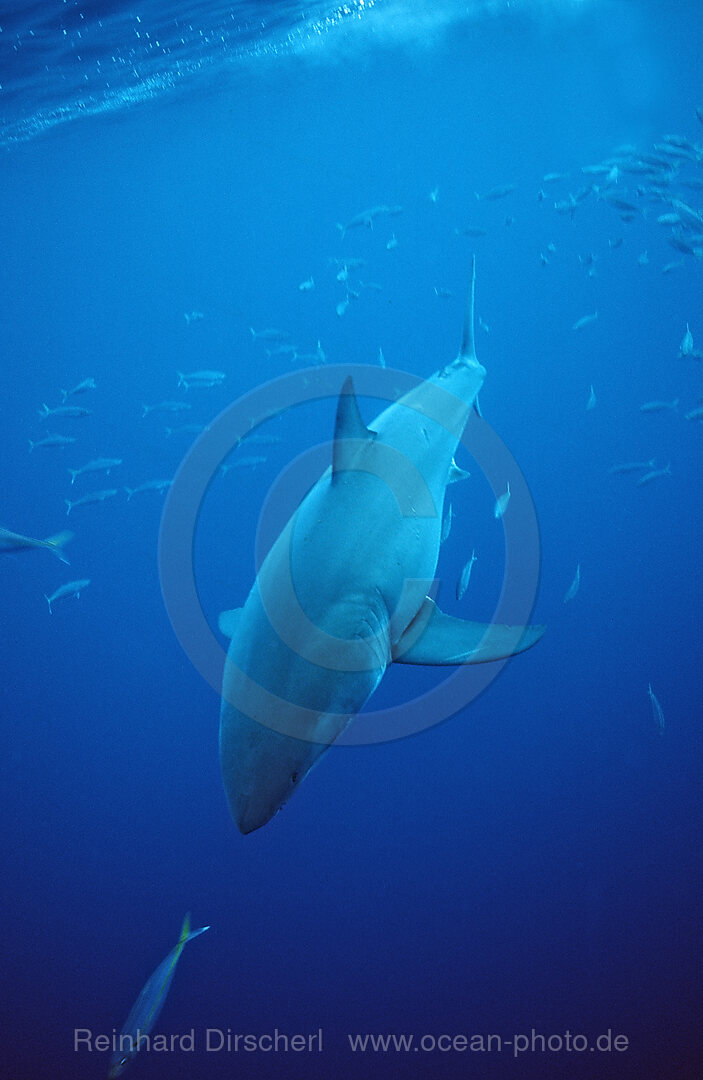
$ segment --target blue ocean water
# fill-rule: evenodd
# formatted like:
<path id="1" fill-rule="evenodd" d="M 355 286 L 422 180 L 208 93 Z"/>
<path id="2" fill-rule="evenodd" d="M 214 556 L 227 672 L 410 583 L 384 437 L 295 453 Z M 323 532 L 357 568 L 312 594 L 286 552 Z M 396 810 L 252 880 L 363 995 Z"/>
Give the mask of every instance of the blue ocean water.
<path id="1" fill-rule="evenodd" d="M 438 3 L 358 0 L 342 5 L 36 4 L 0 16 L 2 252 L 2 527 L 36 538 L 72 528 L 68 568 L 42 550 L 3 555 L 0 565 L 3 601 L 2 908 L 4 915 L 0 1071 L 8 1079 L 106 1076 L 110 1054 L 74 1044 L 76 1029 L 118 1033 L 142 985 L 176 941 L 185 911 L 213 928 L 186 948 L 158 1024 L 160 1033 L 195 1033 L 194 1050 L 141 1051 L 126 1075 L 162 1077 L 681 1077 L 701 1076 L 702 692 L 700 653 L 701 424 L 684 416 L 700 406 L 702 187 L 701 13 L 697 4 L 610 0 Z M 480 407 L 525 476 L 539 522 L 541 575 L 533 620 L 548 624 L 544 638 L 456 716 L 407 739 L 332 749 L 271 824 L 243 838 L 228 815 L 217 755 L 218 697 L 180 647 L 166 613 L 157 564 L 163 495 L 123 490 L 175 475 L 194 435 L 165 429 L 209 422 L 241 394 L 309 365 L 319 343 L 329 364 L 385 364 L 423 378 L 456 356 L 472 253 L 477 254 L 477 352 L 487 371 Z M 212 477 L 194 540 L 195 577 L 206 618 L 243 603 L 253 579 L 256 527 L 267 492 L 291 459 L 333 436 L 335 401 L 330 396 L 269 420 L 260 432 L 275 438 L 231 455 L 264 458 Z M 506 550 L 490 484 L 465 454 L 472 477 L 450 491 L 455 520 L 439 561 L 443 606 L 453 614 L 490 621 L 502 588 Z M 245 1034 L 324 1032 L 322 1051 L 207 1050 L 207 1028 Z M 423 668 L 392 667 L 372 703 L 384 707 L 417 698 L 448 675 Z M 39 410 L 88 377 L 97 387 L 68 399 L 91 415 L 40 419 Z M 411 1049 L 352 1051 L 349 1035 L 412 1034 Z M 650 459 L 671 472 L 643 486 L 611 466 Z M 221 386 L 178 388 L 177 371 L 222 370 Z M 492 1035 L 491 1049 L 437 1048 L 433 1038 Z M 91 580 L 78 599 L 57 600 L 50 616 L 44 596 L 75 579 Z M 68 474 L 99 456 L 123 459 L 109 476 Z M 403 208 L 343 233 L 337 226 L 376 206 Z M 453 587 L 473 548 L 478 553 L 467 595 L 457 603 Z M 107 488 L 119 493 L 67 513 L 64 500 Z M 284 330 L 295 354 L 252 335 L 250 328 Z M 50 432 L 76 438 L 66 448 L 28 446 Z M 141 411 L 166 400 L 192 406 L 177 414 Z M 650 683 L 666 718 L 660 732 L 647 690 Z M 678 400 L 677 407 L 643 414 L 642 403 Z M 379 410 L 370 398 L 360 399 L 366 419 Z M 580 589 L 563 603 L 579 564 Z M 588 1041 L 568 1050 L 566 1031 Z"/>

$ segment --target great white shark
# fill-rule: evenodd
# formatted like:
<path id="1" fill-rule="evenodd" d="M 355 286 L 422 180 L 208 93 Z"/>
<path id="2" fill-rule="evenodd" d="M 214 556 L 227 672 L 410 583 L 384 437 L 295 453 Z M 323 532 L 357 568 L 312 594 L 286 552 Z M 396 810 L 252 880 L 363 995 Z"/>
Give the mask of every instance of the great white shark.
<path id="1" fill-rule="evenodd" d="M 466 621 L 444 615 L 432 600 L 447 484 L 466 475 L 454 463 L 454 455 L 487 373 L 476 357 L 473 318 L 475 275 L 474 265 L 461 346 L 457 358 L 391 404 L 369 425 L 364 424 L 350 378 L 343 385 L 338 402 L 331 465 L 305 496 L 266 555 L 243 607 L 220 615 L 220 629 L 230 640 L 223 678 L 220 724 L 220 762 L 231 812 L 242 834 L 263 826 L 279 811 L 313 766 L 375 691 L 389 663 L 456 665 L 498 660 L 525 650 L 540 640 L 544 626 L 514 627 Z"/>

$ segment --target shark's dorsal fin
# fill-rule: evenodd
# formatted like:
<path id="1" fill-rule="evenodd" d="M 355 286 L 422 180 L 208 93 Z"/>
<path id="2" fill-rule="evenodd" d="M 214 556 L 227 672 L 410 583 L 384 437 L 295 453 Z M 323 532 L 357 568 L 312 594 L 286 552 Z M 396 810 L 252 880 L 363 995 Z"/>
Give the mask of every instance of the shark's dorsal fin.
<path id="1" fill-rule="evenodd" d="M 475 255 L 472 258 L 472 270 L 470 287 L 468 292 L 463 331 L 462 341 L 458 359 L 467 360 L 476 360 L 474 325 L 474 311 L 475 289 L 476 265 Z"/>
<path id="2" fill-rule="evenodd" d="M 467 621 L 448 616 L 441 612 L 430 598 L 426 598 L 418 614 L 401 637 L 393 652 L 393 660 L 398 663 L 446 666 L 450 665 L 473 664 L 503 659 L 527 650 L 541 638 L 545 630 L 545 626 L 509 626 L 498 624 L 485 624 Z"/>
<path id="3" fill-rule="evenodd" d="M 345 380 L 338 401 L 335 426 L 333 458 L 333 477 L 338 472 L 352 467 L 352 459 L 359 448 L 359 442 L 374 440 L 376 433 L 369 430 L 363 421 L 354 389 L 352 377 L 348 376 Z M 350 445 L 348 440 L 355 440 Z"/>

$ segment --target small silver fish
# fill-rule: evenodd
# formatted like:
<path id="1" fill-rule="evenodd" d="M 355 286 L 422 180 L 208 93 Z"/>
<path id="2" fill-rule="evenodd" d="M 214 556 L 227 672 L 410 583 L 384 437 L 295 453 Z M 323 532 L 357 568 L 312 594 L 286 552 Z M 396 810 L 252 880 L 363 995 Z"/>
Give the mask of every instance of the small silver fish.
<path id="1" fill-rule="evenodd" d="M 575 575 L 573 580 L 562 601 L 566 603 L 572 600 L 578 592 L 580 587 L 580 563 L 577 563 Z"/>
<path id="2" fill-rule="evenodd" d="M 186 944 L 211 928 L 206 926 L 190 931 L 190 914 L 186 914 L 178 942 L 150 976 L 137 998 L 122 1029 L 110 1062 L 108 1080 L 116 1080 L 122 1073 L 140 1048 L 142 1037 L 150 1033 L 159 1016 L 172 982 L 179 959 Z"/>
<path id="3" fill-rule="evenodd" d="M 694 351 L 694 343 L 692 334 L 688 322 L 686 325 L 686 331 L 679 346 L 679 357 L 683 358 L 692 356 Z"/>
<path id="4" fill-rule="evenodd" d="M 109 498 L 114 496 L 118 493 L 117 489 L 107 489 L 89 493 L 76 500 L 63 499 L 67 506 L 67 516 L 70 514 L 71 510 L 78 506 L 91 504 L 104 501 Z"/>
<path id="5" fill-rule="evenodd" d="M 558 214 L 569 214 L 572 219 L 579 204 L 575 197 L 570 194 L 567 199 L 561 200 L 554 203 L 554 208 Z"/>
<path id="6" fill-rule="evenodd" d="M 31 453 L 36 447 L 53 447 L 57 446 L 62 447 L 76 442 L 76 438 L 55 434 L 47 434 L 43 439 L 34 441 L 28 439 Z"/>
<path id="7" fill-rule="evenodd" d="M 695 230 L 703 229 L 703 215 L 681 200 L 675 199 L 671 199 L 671 204 L 674 209 L 679 215 L 683 224 Z"/>
<path id="8" fill-rule="evenodd" d="M 501 495 L 496 501 L 494 508 L 494 518 L 497 520 L 501 519 L 504 515 L 508 505 L 511 495 L 509 482 L 507 482 L 506 492 Z"/>
<path id="9" fill-rule="evenodd" d="M 169 479 L 161 480 L 158 479 L 146 481 L 134 488 L 124 487 L 127 494 L 127 501 L 131 500 L 132 496 L 138 493 L 150 491 L 155 491 L 161 493 L 166 490 L 172 485 L 173 481 Z"/>
<path id="10" fill-rule="evenodd" d="M 38 410 L 41 420 L 45 419 L 49 416 L 69 417 L 73 418 L 91 415 L 92 411 L 83 407 L 71 405 L 61 405 L 54 408 L 50 408 L 43 402 L 42 409 Z"/>
<path id="11" fill-rule="evenodd" d="M 255 330 L 254 327 L 250 327 L 251 336 L 256 340 L 269 341 L 280 341 L 284 340 L 290 336 L 287 332 L 272 328 L 266 328 L 262 330 Z"/>
<path id="12" fill-rule="evenodd" d="M 268 457 L 261 455 L 249 455 L 237 458 L 233 461 L 220 466 L 220 471 L 224 474 L 233 469 L 238 468 L 245 468 L 254 467 L 260 464 L 266 463 Z"/>
<path id="13" fill-rule="evenodd" d="M 248 444 L 266 445 L 270 446 L 282 443 L 282 437 L 276 434 L 258 433 L 246 433 L 239 441 L 238 446 L 245 442 Z"/>
<path id="14" fill-rule="evenodd" d="M 364 227 L 373 229 L 374 221 L 377 217 L 384 216 L 395 216 L 402 213 L 402 207 L 397 205 L 379 205 L 364 211 L 356 215 L 345 224 L 336 223 L 343 239 L 350 229 L 357 227 Z"/>
<path id="15" fill-rule="evenodd" d="M 610 475 L 625 474 L 639 471 L 644 472 L 655 468 L 656 464 L 655 458 L 648 461 L 628 462 L 611 466 L 608 471 Z"/>
<path id="16" fill-rule="evenodd" d="M 208 427 L 205 425 L 194 423 L 192 424 L 185 424 L 174 428 L 166 426 L 165 429 L 166 437 L 170 437 L 174 434 L 187 434 L 194 435 L 202 433 Z"/>
<path id="17" fill-rule="evenodd" d="M 192 386 L 206 388 L 221 384 L 226 377 L 226 373 L 220 371 L 210 370 L 200 370 L 188 373 L 177 372 L 178 382 L 178 388 L 182 387 L 187 390 Z"/>
<path id="18" fill-rule="evenodd" d="M 67 469 L 72 476 L 71 483 L 73 485 L 78 477 L 85 473 L 104 471 L 109 475 L 112 469 L 122 464 L 122 459 L 108 459 L 100 458 L 88 462 L 83 466 L 77 469 Z"/>
<path id="19" fill-rule="evenodd" d="M 651 682 L 648 686 L 648 692 L 654 721 L 660 734 L 663 734 L 665 730 L 665 720 L 662 707 L 652 689 Z"/>
<path id="20" fill-rule="evenodd" d="M 96 382 L 94 378 L 90 377 L 81 381 L 69 390 L 61 390 L 62 402 L 65 402 L 67 398 L 77 394 L 83 393 L 89 390 L 96 389 Z"/>
<path id="21" fill-rule="evenodd" d="M 297 346 L 289 343 L 280 343 L 267 350 L 266 348 L 266 353 L 269 358 L 274 358 L 278 356 L 283 356 L 290 355 L 295 356 L 297 353 Z"/>
<path id="22" fill-rule="evenodd" d="M 572 325 L 572 330 L 577 331 L 594 322 L 598 319 L 598 312 L 597 309 L 594 313 L 582 316 Z"/>
<path id="23" fill-rule="evenodd" d="M 182 401 L 165 401 L 152 405 L 142 404 L 142 419 L 153 412 L 170 412 L 174 413 L 191 409 L 192 405 L 190 403 Z"/>
<path id="24" fill-rule="evenodd" d="M 44 594 L 48 604 L 50 614 L 53 614 L 52 608 L 52 604 L 58 600 L 71 597 L 80 598 L 81 591 L 90 585 L 90 579 L 79 579 L 59 586 L 51 596 Z"/>
<path id="25" fill-rule="evenodd" d="M 463 568 L 456 586 L 456 598 L 458 601 L 462 599 L 466 592 L 470 581 L 473 566 L 477 560 L 477 557 L 474 549 L 470 558 Z"/>
<path id="26" fill-rule="evenodd" d="M 637 480 L 636 486 L 644 486 L 657 479 L 667 476 L 671 476 L 670 463 L 668 463 L 666 467 L 662 469 L 656 469 L 648 472 Z"/>
<path id="27" fill-rule="evenodd" d="M 482 194 L 475 192 L 475 195 L 478 200 L 491 201 L 495 201 L 504 198 L 516 190 L 516 185 L 512 184 L 494 186 L 486 192 Z"/>
<path id="28" fill-rule="evenodd" d="M 671 401 L 657 400 L 647 401 L 640 406 L 640 412 L 651 413 L 666 411 L 676 411 L 678 407 L 680 399 L 677 398 Z"/>
<path id="29" fill-rule="evenodd" d="M 657 223 L 670 226 L 679 224 L 681 222 L 681 218 L 679 214 L 674 212 L 669 212 L 659 215 L 657 218 Z"/>
<path id="30" fill-rule="evenodd" d="M 440 542 L 442 545 L 448 538 L 450 534 L 454 515 L 453 512 L 453 508 L 450 501 L 442 523 Z"/>

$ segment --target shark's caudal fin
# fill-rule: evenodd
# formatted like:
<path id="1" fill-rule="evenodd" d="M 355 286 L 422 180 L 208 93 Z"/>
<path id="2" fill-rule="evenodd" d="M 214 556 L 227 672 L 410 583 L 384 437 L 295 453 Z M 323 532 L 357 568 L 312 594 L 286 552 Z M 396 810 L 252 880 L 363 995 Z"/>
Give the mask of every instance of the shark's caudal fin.
<path id="1" fill-rule="evenodd" d="M 471 284 L 468 292 L 461 346 L 459 354 L 459 358 L 467 361 L 476 361 L 474 322 L 475 290 L 476 266 L 475 256 L 472 256 L 472 263 Z"/>
<path id="2" fill-rule="evenodd" d="M 539 641 L 545 630 L 545 626 L 511 626 L 495 624 L 484 624 L 457 619 L 446 615 L 439 610 L 431 599 L 426 598 L 422 608 L 400 639 L 394 651 L 393 660 L 400 663 L 443 666 L 481 663 L 503 659 L 527 650 Z"/>
<path id="3" fill-rule="evenodd" d="M 475 295 L 476 261 L 475 254 L 472 258 L 472 267 L 470 288 L 468 292 L 461 346 L 457 360 L 460 363 L 474 364 L 478 363 L 475 346 Z M 483 418 L 477 395 L 474 401 L 474 410 L 479 418 Z"/>

